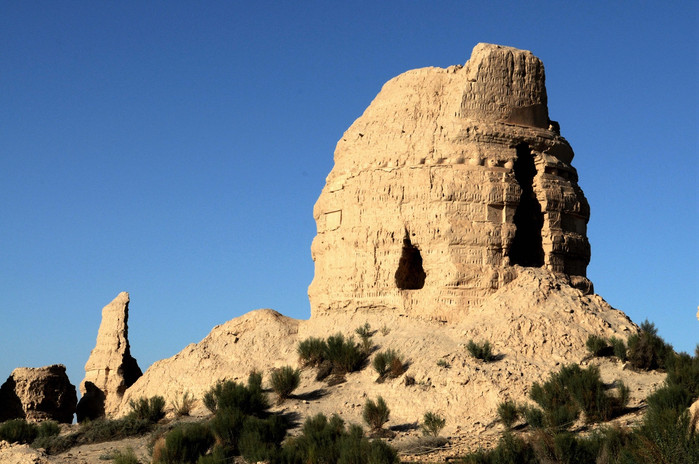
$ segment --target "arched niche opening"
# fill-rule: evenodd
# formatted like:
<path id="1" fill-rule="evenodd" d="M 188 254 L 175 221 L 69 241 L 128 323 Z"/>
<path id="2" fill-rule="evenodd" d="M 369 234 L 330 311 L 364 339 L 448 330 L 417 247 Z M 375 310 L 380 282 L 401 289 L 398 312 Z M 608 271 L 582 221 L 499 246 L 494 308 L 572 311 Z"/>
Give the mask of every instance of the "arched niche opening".
<path id="1" fill-rule="evenodd" d="M 403 242 L 402 251 L 398 266 L 395 275 L 395 282 L 397 287 L 402 290 L 414 290 L 423 288 L 426 276 L 422 264 L 422 258 L 419 249 L 412 244 L 407 230 Z"/>
<path id="2" fill-rule="evenodd" d="M 542 267 L 544 263 L 544 256 L 541 232 L 543 225 L 543 216 L 540 203 L 536 197 L 533 187 L 533 181 L 537 171 L 529 145 L 521 142 L 516 148 L 516 159 L 514 163 L 514 176 L 522 191 L 513 219 L 516 228 L 515 235 L 509 249 L 510 263 L 528 267 Z"/>

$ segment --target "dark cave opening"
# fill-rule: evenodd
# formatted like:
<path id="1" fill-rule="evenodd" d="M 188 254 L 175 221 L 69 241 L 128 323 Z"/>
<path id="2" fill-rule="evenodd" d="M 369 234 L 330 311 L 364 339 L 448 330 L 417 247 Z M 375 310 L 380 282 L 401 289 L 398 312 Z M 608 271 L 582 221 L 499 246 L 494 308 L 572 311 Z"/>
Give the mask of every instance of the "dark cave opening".
<path id="1" fill-rule="evenodd" d="M 404 290 L 414 290 L 423 288 L 426 276 L 422 264 L 422 258 L 419 249 L 412 244 L 409 235 L 406 230 L 406 234 L 403 240 L 402 252 L 395 275 L 395 283 L 398 288 Z"/>
<path id="2" fill-rule="evenodd" d="M 516 148 L 516 159 L 514 163 L 514 175 L 522 191 L 519 202 L 515 212 L 513 220 L 516 227 L 515 235 L 509 250 L 510 264 L 528 267 L 542 267 L 544 263 L 544 256 L 541 232 L 543 225 L 543 216 L 540 204 L 533 189 L 533 180 L 537 172 L 532 154 L 529 147 L 526 143 L 520 143 Z"/>

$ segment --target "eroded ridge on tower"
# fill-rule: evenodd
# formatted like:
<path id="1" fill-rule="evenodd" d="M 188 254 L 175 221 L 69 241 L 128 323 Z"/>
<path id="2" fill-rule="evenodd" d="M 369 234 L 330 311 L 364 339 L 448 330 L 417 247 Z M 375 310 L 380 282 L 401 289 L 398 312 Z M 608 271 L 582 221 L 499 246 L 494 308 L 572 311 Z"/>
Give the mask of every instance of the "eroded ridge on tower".
<path id="1" fill-rule="evenodd" d="M 516 277 L 518 266 L 547 268 L 588 293 L 593 287 L 585 277 L 591 251 L 586 235 L 590 207 L 577 183 L 577 171 L 570 165 L 574 151 L 560 134 L 557 122 L 549 120 L 543 63 L 530 52 L 491 44 L 477 44 L 465 66 L 419 69 L 406 72 L 388 82 L 359 119 L 346 131 L 335 150 L 335 164 L 313 211 L 318 230 L 312 246 L 315 274 L 309 293 L 313 315 L 342 309 L 371 308 L 396 310 L 401 314 L 453 320 Z"/>

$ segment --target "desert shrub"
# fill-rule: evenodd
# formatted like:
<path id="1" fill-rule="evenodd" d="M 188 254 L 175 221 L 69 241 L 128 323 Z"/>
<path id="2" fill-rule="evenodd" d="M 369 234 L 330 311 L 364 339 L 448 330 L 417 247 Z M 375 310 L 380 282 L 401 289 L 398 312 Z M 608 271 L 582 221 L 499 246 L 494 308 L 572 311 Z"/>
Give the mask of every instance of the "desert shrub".
<path id="1" fill-rule="evenodd" d="M 278 396 L 278 403 L 280 404 L 291 395 L 291 394 L 300 384 L 300 369 L 294 369 L 290 366 L 285 366 L 281 368 L 274 370 L 271 375 L 271 385 L 273 390 Z"/>
<path id="2" fill-rule="evenodd" d="M 666 385 L 679 385 L 684 389 L 694 398 L 699 397 L 699 357 L 693 357 L 685 353 L 680 353 L 666 358 L 667 363 L 666 368 L 667 370 Z"/>
<path id="3" fill-rule="evenodd" d="M 588 338 L 586 342 L 586 346 L 588 350 L 593 356 L 597 357 L 606 356 L 612 353 L 612 349 L 610 343 L 604 338 L 591 334 Z"/>
<path id="4" fill-rule="evenodd" d="M 373 335 L 374 332 L 371 330 L 371 326 L 367 321 L 364 325 L 359 327 L 355 329 L 355 333 L 363 340 L 366 339 L 370 339 Z"/>
<path id="5" fill-rule="evenodd" d="M 368 398 L 363 409 L 363 420 L 375 431 L 380 430 L 389 419 L 390 411 L 383 398 L 380 395 L 375 402 Z"/>
<path id="6" fill-rule="evenodd" d="M 451 367 L 450 366 L 448 362 L 444 359 L 439 359 L 436 364 L 437 364 L 438 367 L 447 368 Z"/>
<path id="7" fill-rule="evenodd" d="M 610 395 L 605 385 L 601 380 L 598 366 L 591 366 L 587 369 L 580 369 L 571 376 L 569 381 L 567 387 L 573 399 L 581 410 L 585 413 L 585 419 L 587 423 L 602 421 L 608 421 L 623 410 L 628 402 L 629 396 L 629 389 L 620 381 L 616 382 L 617 395 Z"/>
<path id="8" fill-rule="evenodd" d="M 347 373 L 356 371 L 361 369 L 366 361 L 367 355 L 358 344 L 355 343 L 352 337 L 346 339 L 340 332 L 338 334 L 328 337 L 326 341 L 326 357 L 333 365 L 333 371 L 336 373 Z"/>
<path id="9" fill-rule="evenodd" d="M 189 416 L 194 405 L 196 401 L 193 396 L 190 396 L 189 392 L 184 392 L 181 397 L 182 398 L 177 398 L 172 401 L 172 406 L 175 416 L 178 417 Z"/>
<path id="10" fill-rule="evenodd" d="M 302 428 L 301 434 L 297 437 L 289 441 L 283 452 L 287 456 L 288 462 L 303 462 L 307 459 L 311 462 L 337 462 L 339 459 L 339 441 L 346 433 L 344 422 L 337 414 L 333 415 L 329 420 L 322 413 L 315 416 L 307 418 Z"/>
<path id="11" fill-rule="evenodd" d="M 528 405 L 520 407 L 520 413 L 524 418 L 524 419 L 530 427 L 535 429 L 539 429 L 544 427 L 544 414 L 542 410 L 536 407 Z"/>
<path id="12" fill-rule="evenodd" d="M 383 336 L 387 336 L 390 332 L 391 330 L 385 323 L 379 330 Z"/>
<path id="13" fill-rule="evenodd" d="M 324 380 L 328 377 L 333 373 L 333 365 L 330 361 L 326 360 L 321 363 L 321 364 L 317 366 L 316 377 L 316 381 L 320 381 Z"/>
<path id="14" fill-rule="evenodd" d="M 355 333 L 360 337 L 361 343 L 361 348 L 364 353 L 368 356 L 373 349 L 373 344 L 371 338 L 375 332 L 371 330 L 371 327 L 368 322 L 361 326 L 355 329 Z"/>
<path id="15" fill-rule="evenodd" d="M 552 436 L 552 449 L 548 452 L 549 456 L 555 460 L 554 462 L 558 462 L 566 464 L 588 463 L 595 462 L 598 451 L 598 443 L 586 438 L 581 437 L 569 432 L 560 432 Z"/>
<path id="16" fill-rule="evenodd" d="M 210 453 L 204 456 L 200 456 L 196 463 L 199 464 L 213 464 L 232 463 L 236 462 L 236 454 L 232 453 L 231 450 L 217 444 L 215 444 Z"/>
<path id="17" fill-rule="evenodd" d="M 135 419 L 140 419 L 145 420 L 151 423 L 156 423 L 165 416 L 165 399 L 161 396 L 155 396 L 150 398 L 145 398 L 141 397 L 136 400 L 130 400 L 129 403 L 131 410 L 128 415 L 129 416 Z"/>
<path id="18" fill-rule="evenodd" d="M 139 464 L 137 456 L 132 448 L 127 448 L 126 450 L 122 451 L 117 450 L 111 455 L 111 459 L 114 464 Z"/>
<path id="19" fill-rule="evenodd" d="M 64 435 L 40 436 L 32 443 L 32 447 L 45 449 L 48 454 L 57 454 L 78 445 L 97 443 L 122 439 L 133 436 L 143 435 L 151 431 L 153 427 L 153 423 L 145 419 L 141 419 L 131 416 L 127 416 L 122 418 L 114 420 L 103 418 L 92 421 L 86 421 L 80 424 L 79 431 Z"/>
<path id="20" fill-rule="evenodd" d="M 426 412 L 423 417 L 423 422 L 421 426 L 422 431 L 423 435 L 435 437 L 439 435 L 440 431 L 445 427 L 446 419 L 440 415 L 436 413 L 430 412 Z"/>
<path id="21" fill-rule="evenodd" d="M 209 426 L 212 433 L 216 439 L 217 443 L 233 451 L 233 453 L 237 453 L 238 449 L 238 440 L 242 431 L 246 417 L 239 409 L 220 409 L 209 422 Z"/>
<path id="22" fill-rule="evenodd" d="M 495 360 L 495 356 L 492 351 L 492 347 L 488 341 L 481 343 L 477 343 L 470 339 L 467 345 L 467 349 L 472 356 L 485 362 L 491 362 Z"/>
<path id="23" fill-rule="evenodd" d="M 36 424 L 27 422 L 25 419 L 12 419 L 0 424 L 0 439 L 12 443 L 18 443 L 23 444 L 32 442 L 38 437 L 38 427 Z"/>
<path id="24" fill-rule="evenodd" d="M 288 441 L 282 449 L 279 462 L 301 464 L 309 462 L 318 463 L 357 464 L 393 464 L 399 462 L 396 451 L 387 444 L 379 440 L 370 441 L 364 437 L 361 428 L 355 425 L 345 428 L 344 422 L 338 415 L 334 415 L 328 420 L 326 416 L 320 414 L 306 419 L 300 435 Z"/>
<path id="25" fill-rule="evenodd" d="M 509 430 L 519 417 L 519 409 L 515 402 L 510 400 L 508 400 L 498 404 L 497 412 L 499 419 Z"/>
<path id="26" fill-rule="evenodd" d="M 167 464 L 196 463 L 199 457 L 205 455 L 214 442 L 214 438 L 208 426 L 202 423 L 188 423 L 176 427 L 165 435 L 165 439 L 164 446 L 154 453 L 153 458 L 153 464 Z"/>
<path id="27" fill-rule="evenodd" d="M 247 385 L 248 389 L 253 390 L 257 390 L 262 391 L 262 386 L 263 376 L 262 372 L 255 369 L 250 372 L 247 381 Z"/>
<path id="28" fill-rule="evenodd" d="M 668 385 L 657 390 L 647 397 L 646 400 L 648 406 L 646 416 L 652 426 L 663 426 L 659 422 L 667 418 L 673 422 L 692 404 L 693 398 L 689 392 L 680 385 Z"/>
<path id="29" fill-rule="evenodd" d="M 478 451 L 467 455 L 463 457 L 461 462 L 465 464 L 539 464 L 533 445 L 521 438 L 514 436 L 510 432 L 506 432 L 500 438 L 497 446 L 493 450 L 487 451 Z"/>
<path id="30" fill-rule="evenodd" d="M 626 345 L 624 341 L 620 339 L 615 337 L 611 337 L 609 341 L 611 345 L 614 356 L 620 360 L 625 362 L 627 359 L 627 349 Z"/>
<path id="31" fill-rule="evenodd" d="M 699 462 L 699 434 L 696 428 L 696 424 L 692 424 L 688 408 L 693 399 L 687 390 L 679 385 L 669 385 L 657 390 L 647 398 L 648 407 L 642 423 L 635 436 L 635 446 L 632 453 L 640 462 L 661 462 L 665 463 L 686 462 Z"/>
<path id="32" fill-rule="evenodd" d="M 349 464 L 357 462 L 369 464 L 395 464 L 400 463 L 396 450 L 382 440 L 377 439 L 370 441 L 366 440 L 369 444 L 369 445 L 365 460 L 355 459 L 343 459 L 342 455 L 338 464 Z"/>
<path id="33" fill-rule="evenodd" d="M 397 445 L 398 452 L 401 454 L 422 455 L 431 453 L 449 443 L 448 439 L 440 436 L 423 435 L 421 436 L 413 437 L 405 440 L 401 440 Z"/>
<path id="34" fill-rule="evenodd" d="M 326 359 L 327 345 L 325 341 L 320 338 L 310 337 L 300 342 L 297 348 L 297 353 L 299 356 L 300 361 L 303 366 L 309 366 L 314 367 L 318 366 Z"/>
<path id="35" fill-rule="evenodd" d="M 617 387 L 618 395 L 610 395 L 600 377 L 598 366 L 591 366 L 586 369 L 582 369 L 576 365 L 568 365 L 561 368 L 559 372 L 552 374 L 547 382 L 540 384 L 536 381 L 531 388 L 530 396 L 543 410 L 545 424 L 550 427 L 567 428 L 579 415 L 581 411 L 585 413 L 586 423 L 609 420 L 623 409 L 628 401 L 628 390 L 620 381 Z"/>
<path id="36" fill-rule="evenodd" d="M 284 438 L 289 427 L 288 421 L 279 415 L 273 415 L 266 419 L 262 419 L 250 416 L 245 419 L 238 443 L 240 454 L 249 462 L 269 461 L 274 459 L 278 455 L 281 443 Z"/>
<path id="37" fill-rule="evenodd" d="M 235 409 L 240 410 L 242 414 L 246 415 L 263 416 L 270 407 L 268 400 L 257 381 L 257 376 L 251 375 L 247 386 L 228 380 L 220 381 L 211 388 L 204 396 L 204 404 L 212 413 L 216 413 L 219 409 Z"/>
<path id="38" fill-rule="evenodd" d="M 52 455 L 61 453 L 77 445 L 79 440 L 80 434 L 78 433 L 71 433 L 66 435 L 56 435 L 45 437 L 38 437 L 30 444 L 34 448 L 40 448 L 45 450 L 47 454 Z"/>
<path id="39" fill-rule="evenodd" d="M 67 450 L 75 446 L 87 444 L 118 440 L 129 437 L 143 435 L 149 432 L 153 429 L 154 424 L 146 419 L 141 419 L 128 415 L 122 418 L 114 420 L 102 418 L 91 421 L 85 421 L 81 423 L 78 431 L 64 435 L 40 436 L 32 443 L 32 447 L 45 449 L 48 454 L 57 454 Z"/>
<path id="40" fill-rule="evenodd" d="M 59 435 L 61 431 L 61 427 L 56 421 L 48 420 L 49 421 L 44 421 L 38 424 L 38 431 L 37 438 L 44 438 L 51 437 Z"/>
<path id="41" fill-rule="evenodd" d="M 146 419 L 142 419 L 127 415 L 126 417 L 114 420 L 103 418 L 82 423 L 80 427 L 78 440 L 81 444 L 102 442 L 145 434 L 152 429 L 153 423 Z"/>
<path id="42" fill-rule="evenodd" d="M 640 326 L 641 330 L 638 334 L 634 334 L 628 338 L 627 356 L 628 360 L 632 367 L 645 370 L 651 370 L 661 368 L 665 368 L 667 356 L 672 355 L 673 351 L 671 346 L 665 343 L 663 339 L 657 335 L 657 330 L 654 324 L 646 320 Z"/>
<path id="43" fill-rule="evenodd" d="M 372 365 L 379 375 L 379 379 L 383 381 L 386 377 L 397 378 L 405 372 L 405 365 L 403 362 L 401 357 L 398 352 L 392 349 L 389 349 L 385 351 L 378 353 L 374 358 Z"/>

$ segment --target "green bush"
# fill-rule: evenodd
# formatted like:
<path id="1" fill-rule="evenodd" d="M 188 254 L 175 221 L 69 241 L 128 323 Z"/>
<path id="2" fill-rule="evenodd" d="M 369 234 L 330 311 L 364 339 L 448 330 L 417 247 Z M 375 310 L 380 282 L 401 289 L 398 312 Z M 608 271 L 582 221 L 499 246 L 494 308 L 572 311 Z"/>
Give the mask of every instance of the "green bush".
<path id="1" fill-rule="evenodd" d="M 278 456 L 282 440 L 285 438 L 289 425 L 288 421 L 279 415 L 273 415 L 266 419 L 260 419 L 255 417 L 249 416 L 245 419 L 238 443 L 240 454 L 249 462 L 269 461 L 273 460 Z"/>
<path id="2" fill-rule="evenodd" d="M 327 345 L 323 339 L 312 337 L 310 337 L 300 342 L 297 348 L 297 353 L 299 356 L 300 361 L 303 366 L 317 367 L 326 359 Z"/>
<path id="3" fill-rule="evenodd" d="M 612 350 L 615 357 L 624 362 L 627 361 L 627 349 L 626 345 L 624 341 L 620 339 L 615 337 L 611 337 L 609 341 L 612 347 Z"/>
<path id="4" fill-rule="evenodd" d="M 373 367 L 379 375 L 379 380 L 385 379 L 386 377 L 397 378 L 405 372 L 405 366 L 399 353 L 391 348 L 387 350 L 376 354 L 372 363 Z"/>
<path id="5" fill-rule="evenodd" d="M 533 445 L 521 438 L 514 436 L 509 432 L 505 432 L 499 440 L 497 447 L 489 451 L 478 451 L 467 455 L 463 457 L 461 462 L 465 464 L 539 464 Z"/>
<path id="6" fill-rule="evenodd" d="M 55 421 L 49 420 L 41 422 L 38 426 L 38 433 L 37 437 L 42 438 L 46 438 L 55 436 L 59 435 L 61 431 L 61 426 Z"/>
<path id="7" fill-rule="evenodd" d="M 543 411 L 536 407 L 528 405 L 520 407 L 520 413 L 524 418 L 524 419 L 531 428 L 538 429 L 543 428 L 545 420 Z"/>
<path id="8" fill-rule="evenodd" d="M 133 449 L 128 447 L 125 451 L 116 451 L 111 457 L 113 464 L 139 464 L 138 460 Z"/>
<path id="9" fill-rule="evenodd" d="M 631 366 L 638 369 L 646 370 L 661 369 L 665 368 L 667 358 L 673 354 L 672 347 L 664 342 L 662 338 L 657 335 L 657 330 L 654 324 L 646 320 L 640 325 L 641 331 L 637 334 L 628 337 L 627 357 Z"/>
<path id="10" fill-rule="evenodd" d="M 85 421 L 81 423 L 79 429 L 75 432 L 63 435 L 40 436 L 32 443 L 32 447 L 45 449 L 48 454 L 58 454 L 75 446 L 87 444 L 118 440 L 134 436 L 143 435 L 149 432 L 153 429 L 154 424 L 146 419 L 139 419 L 132 415 L 128 415 L 122 418 L 114 420 L 102 418 L 91 421 Z"/>
<path id="11" fill-rule="evenodd" d="M 189 392 L 184 392 L 180 398 L 173 400 L 172 405 L 175 416 L 178 417 L 189 416 L 192 409 L 196 401 L 194 397 L 190 396 Z"/>
<path id="12" fill-rule="evenodd" d="M 559 372 L 551 375 L 548 381 L 542 384 L 535 382 L 531 388 L 530 396 L 543 410 L 545 424 L 550 427 L 567 428 L 576 420 L 582 410 L 585 414 L 586 422 L 607 421 L 623 410 L 628 402 L 628 390 L 620 381 L 617 387 L 618 395 L 610 395 L 600 377 L 598 366 L 591 366 L 586 369 L 582 369 L 576 365 L 568 365 L 561 368 Z"/>
<path id="13" fill-rule="evenodd" d="M 278 404 L 280 404 L 291 395 L 291 394 L 300 384 L 300 369 L 294 369 L 290 366 L 285 366 L 281 368 L 274 370 L 271 375 L 271 385 L 273 390 L 278 396 Z"/>
<path id="14" fill-rule="evenodd" d="M 152 429 L 153 423 L 146 419 L 141 419 L 129 416 L 120 419 L 112 420 L 104 418 L 99 419 L 82 423 L 80 427 L 78 441 L 81 443 L 96 443 L 145 434 Z"/>
<path id="15" fill-rule="evenodd" d="M 436 413 L 430 412 L 426 412 L 423 417 L 423 422 L 421 426 L 422 431 L 423 435 L 428 436 L 437 437 L 445 425 L 446 419 L 440 415 Z"/>
<path id="16" fill-rule="evenodd" d="M 635 446 L 631 453 L 641 462 L 660 462 L 664 463 L 699 462 L 699 434 L 691 420 L 688 408 L 693 399 L 687 390 L 680 385 L 671 385 L 659 389 L 647 398 L 648 407 L 642 423 L 635 435 Z"/>
<path id="17" fill-rule="evenodd" d="M 450 366 L 448 362 L 444 359 L 439 359 L 436 364 L 437 364 L 437 366 L 444 368 L 449 368 Z"/>
<path id="18" fill-rule="evenodd" d="M 246 416 L 240 410 L 228 408 L 219 410 L 209 422 L 210 430 L 216 439 L 217 443 L 229 449 L 236 454 L 238 450 L 238 440 L 242 431 Z"/>
<path id="19" fill-rule="evenodd" d="M 699 356 L 692 357 L 686 353 L 680 353 L 675 355 L 670 356 L 666 359 L 667 363 L 667 370 L 666 385 L 679 385 L 684 389 L 694 398 L 699 397 Z"/>
<path id="20" fill-rule="evenodd" d="M 359 327 L 355 329 L 355 332 L 362 340 L 371 338 L 373 335 L 370 325 L 367 321 L 364 325 Z"/>
<path id="21" fill-rule="evenodd" d="M 519 417 L 519 409 L 515 402 L 510 400 L 508 400 L 498 404 L 497 412 L 499 419 L 509 430 Z"/>
<path id="22" fill-rule="evenodd" d="M 303 464 L 308 463 L 368 464 L 395 464 L 399 462 L 396 451 L 387 444 L 379 440 L 370 441 L 364 437 L 361 428 L 355 425 L 345 428 L 344 421 L 337 415 L 333 415 L 329 421 L 324 415 L 320 414 L 306 419 L 300 435 L 288 441 L 282 449 L 279 461 L 285 463 Z"/>
<path id="23" fill-rule="evenodd" d="M 156 423 L 165 416 L 165 399 L 161 396 L 155 396 L 147 399 L 142 397 L 136 400 L 130 400 L 129 403 L 131 410 L 128 415 L 130 418 L 145 420 L 151 423 Z"/>
<path id="24" fill-rule="evenodd" d="M 211 388 L 204 396 L 204 404 L 213 414 L 222 409 L 236 409 L 245 415 L 251 415 L 260 417 L 266 413 L 270 406 L 266 396 L 257 382 L 257 378 L 251 374 L 247 386 L 228 380 L 220 381 Z"/>
<path id="25" fill-rule="evenodd" d="M 38 427 L 36 424 L 27 422 L 25 419 L 13 419 L 0 424 L 0 439 L 12 443 L 17 443 L 24 444 L 33 442 L 38 437 Z"/>
<path id="26" fill-rule="evenodd" d="M 333 371 L 340 374 L 353 372 L 361 369 L 366 361 L 367 355 L 358 344 L 355 343 L 352 337 L 346 339 L 340 332 L 338 334 L 328 337 L 326 343 L 327 347 L 326 352 L 326 357 L 333 365 Z"/>
<path id="27" fill-rule="evenodd" d="M 339 443 L 340 439 L 347 434 L 343 420 L 336 414 L 329 420 L 322 413 L 306 419 L 299 436 L 289 441 L 284 447 L 283 454 L 288 462 L 299 462 L 330 463 L 337 462 L 340 456 Z"/>
<path id="28" fill-rule="evenodd" d="M 590 334 L 586 342 L 586 346 L 588 350 L 592 355 L 596 357 L 606 356 L 612 353 L 612 348 L 609 342 L 605 339 L 596 335 Z"/>
<path id="29" fill-rule="evenodd" d="M 216 444 L 213 448 L 211 453 L 200 457 L 196 462 L 198 464 L 213 464 L 232 463 L 236 462 L 236 455 L 231 450 L 224 447 L 220 445 Z"/>
<path id="30" fill-rule="evenodd" d="M 164 445 L 158 452 L 154 451 L 153 460 L 153 464 L 167 464 L 196 463 L 199 457 L 205 455 L 214 442 L 214 438 L 208 426 L 201 423 L 188 423 L 176 427 L 166 434 Z"/>
<path id="31" fill-rule="evenodd" d="M 488 341 L 481 343 L 477 343 L 470 339 L 467 345 L 467 349 L 472 356 L 485 362 L 491 362 L 495 360 L 495 356 L 492 351 L 492 347 Z"/>
<path id="32" fill-rule="evenodd" d="M 262 391 L 262 386 L 263 376 L 262 372 L 256 370 L 252 370 L 249 374 L 247 381 L 247 385 L 248 389 L 253 390 L 257 390 Z"/>
<path id="33" fill-rule="evenodd" d="M 354 330 L 355 332 L 360 338 L 361 342 L 361 348 L 364 353 L 368 356 L 373 349 L 373 344 L 371 338 L 375 332 L 371 330 L 371 327 L 368 322 Z"/>
<path id="34" fill-rule="evenodd" d="M 387 406 L 383 398 L 380 395 L 375 402 L 370 399 L 367 400 L 363 409 L 363 420 L 369 425 L 373 431 L 377 431 L 381 429 L 385 423 L 389 420 L 390 410 Z"/>

